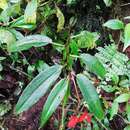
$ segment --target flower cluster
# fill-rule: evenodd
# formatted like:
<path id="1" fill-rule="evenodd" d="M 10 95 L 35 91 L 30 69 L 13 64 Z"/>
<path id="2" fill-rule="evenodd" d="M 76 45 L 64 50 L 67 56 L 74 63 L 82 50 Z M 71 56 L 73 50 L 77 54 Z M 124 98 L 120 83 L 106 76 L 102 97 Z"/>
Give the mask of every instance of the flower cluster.
<path id="1" fill-rule="evenodd" d="M 75 116 L 71 116 L 69 121 L 68 124 L 68 128 L 73 128 L 78 124 L 76 123 L 80 123 L 84 121 L 85 120 L 89 123 L 91 123 L 91 117 L 92 119 L 91 115 L 90 115 L 86 112 L 85 112 L 81 115 L 80 116 L 80 117 Z"/>

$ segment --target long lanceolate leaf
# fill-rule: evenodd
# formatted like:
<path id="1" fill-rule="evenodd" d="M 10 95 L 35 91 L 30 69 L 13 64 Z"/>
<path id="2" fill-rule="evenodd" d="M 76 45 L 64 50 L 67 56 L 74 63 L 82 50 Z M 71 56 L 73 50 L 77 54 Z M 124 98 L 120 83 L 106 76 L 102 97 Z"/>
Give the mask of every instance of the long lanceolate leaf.
<path id="1" fill-rule="evenodd" d="M 26 50 L 32 47 L 37 47 L 44 46 L 50 43 L 52 43 L 52 41 L 49 37 L 41 35 L 36 34 L 38 35 L 33 35 L 27 36 L 22 39 L 18 40 L 16 43 L 12 44 L 11 49 L 10 47 L 10 52 L 16 52 Z"/>
<path id="2" fill-rule="evenodd" d="M 42 114 L 41 117 L 41 122 L 40 126 L 42 127 L 48 120 L 53 113 L 59 105 L 63 99 L 67 91 L 68 87 L 68 81 L 67 79 L 63 79 L 59 81 L 55 86 L 49 95 L 47 100 L 43 108 Z"/>
<path id="3" fill-rule="evenodd" d="M 58 65 L 54 65 L 54 66 L 48 68 L 47 70 L 43 71 L 36 76 L 29 84 L 23 92 L 16 106 L 16 112 L 19 113 L 20 113 L 27 110 L 39 100 L 47 91 L 53 84 L 57 79 L 59 76 L 61 72 L 62 66 Z"/>
<path id="4" fill-rule="evenodd" d="M 85 101 L 86 101 L 89 106 L 89 110 L 94 113 L 95 116 L 99 119 L 103 119 L 104 117 L 104 113 L 102 108 L 101 103 L 99 99 L 98 95 L 95 88 L 88 78 L 84 75 L 82 74 L 78 74 L 77 77 L 77 82 L 83 96 Z"/>

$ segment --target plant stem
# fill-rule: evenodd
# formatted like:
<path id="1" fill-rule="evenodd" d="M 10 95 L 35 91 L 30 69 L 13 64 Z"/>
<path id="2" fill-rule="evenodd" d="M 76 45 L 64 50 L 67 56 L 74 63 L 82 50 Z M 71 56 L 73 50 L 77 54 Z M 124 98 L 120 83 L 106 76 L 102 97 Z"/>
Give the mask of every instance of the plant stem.
<path id="1" fill-rule="evenodd" d="M 81 56 L 75 55 L 70 54 L 71 57 L 75 58 L 79 58 Z"/>
<path id="2" fill-rule="evenodd" d="M 65 60 L 67 65 L 67 69 L 70 73 L 71 68 L 70 63 L 69 65 L 70 53 L 69 47 L 70 41 L 70 37 L 71 27 L 69 27 L 68 34 L 69 34 L 65 44 L 66 58 Z"/>
<path id="3" fill-rule="evenodd" d="M 77 112 L 78 110 L 80 105 L 79 105 L 81 101 L 79 95 L 76 83 L 74 78 L 74 74 L 72 72 L 71 75 L 71 79 L 74 85 L 76 94 L 78 101 Z"/>
<path id="4" fill-rule="evenodd" d="M 106 130 L 108 130 L 108 129 L 99 119 L 95 117 L 96 119 L 102 127 Z"/>
<path id="5" fill-rule="evenodd" d="M 54 42 L 52 44 L 60 47 L 64 47 L 66 46 L 61 44 Z"/>
<path id="6" fill-rule="evenodd" d="M 64 123 L 65 111 L 65 104 L 63 102 L 62 107 L 62 113 L 61 124 L 59 130 L 64 130 Z"/>
<path id="7" fill-rule="evenodd" d="M 130 125 L 130 122 L 122 117 L 121 115 L 117 114 L 126 124 Z"/>

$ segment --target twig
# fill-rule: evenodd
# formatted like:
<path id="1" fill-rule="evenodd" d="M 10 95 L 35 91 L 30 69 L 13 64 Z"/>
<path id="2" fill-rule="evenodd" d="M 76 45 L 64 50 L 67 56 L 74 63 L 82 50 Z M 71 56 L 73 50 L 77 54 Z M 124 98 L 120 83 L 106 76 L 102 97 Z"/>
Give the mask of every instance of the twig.
<path id="1" fill-rule="evenodd" d="M 102 127 L 106 130 L 108 130 L 108 129 L 99 119 L 95 117 L 96 119 Z"/>
<path id="2" fill-rule="evenodd" d="M 130 3 L 128 3 L 120 5 L 121 7 L 130 5 Z"/>
<path id="3" fill-rule="evenodd" d="M 18 69 L 13 67 L 14 66 L 8 65 L 4 65 L 6 66 L 13 70 L 15 70 L 15 71 L 20 73 L 30 78 L 31 78 L 33 77 L 24 72 Z"/>
<path id="4" fill-rule="evenodd" d="M 80 99 L 78 92 L 77 85 L 76 85 L 74 77 L 72 75 L 72 79 L 75 89 L 78 101 L 80 103 L 81 100 Z"/>
<path id="5" fill-rule="evenodd" d="M 126 124 L 130 125 L 130 122 L 122 117 L 121 115 L 117 114 Z"/>
<path id="6" fill-rule="evenodd" d="M 71 71 L 71 79 L 74 85 L 76 94 L 77 95 L 78 103 L 77 112 L 78 110 L 80 105 L 79 105 L 81 101 L 79 95 L 76 83 L 74 77 L 74 75 Z"/>
<path id="7" fill-rule="evenodd" d="M 61 47 L 65 47 L 66 46 L 61 44 L 54 42 L 51 44 L 57 46 Z"/>
<path id="8" fill-rule="evenodd" d="M 63 102 L 62 107 L 62 117 L 60 126 L 59 130 L 64 130 L 64 123 L 65 111 L 65 104 Z"/>

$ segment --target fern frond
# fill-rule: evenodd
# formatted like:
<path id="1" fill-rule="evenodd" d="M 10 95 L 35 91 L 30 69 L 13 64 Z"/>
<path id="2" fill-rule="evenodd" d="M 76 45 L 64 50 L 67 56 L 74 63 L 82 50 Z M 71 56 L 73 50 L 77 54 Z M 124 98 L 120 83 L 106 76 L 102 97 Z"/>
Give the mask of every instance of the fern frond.
<path id="1" fill-rule="evenodd" d="M 96 55 L 96 56 L 108 71 L 108 72 L 115 73 L 118 75 L 127 75 L 128 70 L 127 67 L 128 57 L 124 54 L 118 51 L 116 45 L 114 44 L 106 46 L 104 48 L 100 47 L 97 48 L 98 52 L 99 51 Z"/>

